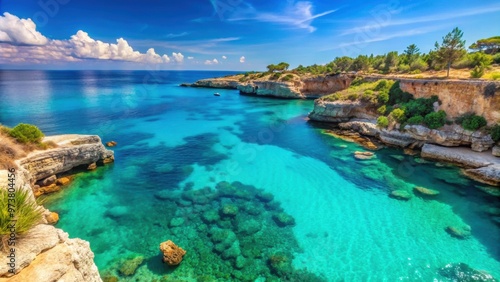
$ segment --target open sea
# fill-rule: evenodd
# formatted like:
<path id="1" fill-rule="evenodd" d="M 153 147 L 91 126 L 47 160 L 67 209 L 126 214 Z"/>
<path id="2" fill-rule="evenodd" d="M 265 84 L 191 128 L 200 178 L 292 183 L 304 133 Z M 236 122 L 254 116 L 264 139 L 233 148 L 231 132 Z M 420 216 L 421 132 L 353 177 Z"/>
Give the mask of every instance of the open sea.
<path id="1" fill-rule="evenodd" d="M 352 153 L 366 149 L 323 133 L 325 125 L 308 122 L 307 115 L 313 108 L 313 100 L 286 100 L 238 95 L 238 91 L 178 87 L 180 83 L 226 75 L 232 72 L 166 71 L 0 71 L 0 124 L 12 127 L 19 123 L 35 123 L 46 135 L 63 134 L 98 134 L 104 142 L 115 140 L 118 144 L 114 149 L 116 162 L 91 172 L 78 173 L 72 183 L 61 192 L 45 197 L 45 206 L 61 215 L 58 226 L 74 237 L 89 241 L 102 277 L 124 281 L 457 281 L 440 269 L 451 263 L 464 263 L 474 269 L 486 271 L 498 279 L 500 275 L 500 211 L 497 197 L 484 192 L 489 187 L 461 176 L 458 168 L 426 161 L 416 156 L 404 155 L 401 149 L 386 148 L 376 151 L 374 159 L 361 161 L 355 159 Z M 160 243 L 170 239 L 188 252 L 179 267 L 169 267 L 161 262 Z M 453 237 L 445 229 L 449 226 L 471 230 L 471 237 L 464 239 Z M 423 197 L 413 193 L 414 186 L 423 186 L 441 192 L 436 197 Z M 408 202 L 387 197 L 391 190 L 408 190 L 413 196 Z"/>

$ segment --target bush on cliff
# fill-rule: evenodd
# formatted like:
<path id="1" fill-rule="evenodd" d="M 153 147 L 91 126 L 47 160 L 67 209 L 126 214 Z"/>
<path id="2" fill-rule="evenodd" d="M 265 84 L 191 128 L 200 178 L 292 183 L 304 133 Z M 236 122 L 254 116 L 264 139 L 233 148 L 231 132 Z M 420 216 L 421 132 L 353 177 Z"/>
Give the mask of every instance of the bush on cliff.
<path id="1" fill-rule="evenodd" d="M 16 126 L 10 130 L 9 134 L 19 142 L 22 143 L 40 143 L 40 142 L 44 136 L 44 134 L 37 127 L 33 125 L 20 123 Z"/>
<path id="2" fill-rule="evenodd" d="M 405 111 L 403 109 L 397 108 L 390 113 L 390 116 L 399 123 L 401 123 L 405 121 L 406 120 Z"/>
<path id="3" fill-rule="evenodd" d="M 431 129 L 436 129 L 442 127 L 446 123 L 446 119 L 447 113 L 442 110 L 440 110 L 440 111 L 427 114 L 424 119 L 425 124 Z"/>
<path id="4" fill-rule="evenodd" d="M 399 81 L 398 81 L 391 85 L 391 86 L 389 90 L 389 99 L 388 103 L 391 105 L 406 103 L 413 99 L 413 95 L 407 92 L 402 91 L 399 86 Z"/>
<path id="5" fill-rule="evenodd" d="M 457 119 L 457 120 L 465 130 L 475 131 L 487 125 L 487 121 L 484 117 L 473 114 L 467 114 L 463 116 Z"/>
<path id="6" fill-rule="evenodd" d="M 408 119 L 407 122 L 408 124 L 412 125 L 416 125 L 424 123 L 424 117 L 419 115 L 418 116 L 414 116 Z"/>
<path id="7" fill-rule="evenodd" d="M 13 222 L 10 220 L 15 220 L 15 234 L 19 235 L 25 233 L 41 221 L 43 212 L 43 210 L 35 201 L 31 199 L 30 194 L 27 190 L 18 188 L 15 192 L 11 193 L 7 192 L 7 187 L 0 187 L 0 236 L 2 237 L 2 241 L 5 243 L 4 239 L 11 235 L 11 229 L 9 226 Z M 14 199 L 16 202 L 9 201 L 9 199 Z"/>
<path id="8" fill-rule="evenodd" d="M 389 122 L 388 118 L 384 116 L 379 116 L 381 117 L 378 117 L 377 121 L 377 125 L 382 128 L 387 128 L 389 123 Z"/>
<path id="9" fill-rule="evenodd" d="M 495 124 L 489 131 L 489 132 L 493 140 L 496 142 L 500 141 L 500 124 Z"/>
<path id="10" fill-rule="evenodd" d="M 472 79 L 473 78 L 480 78 L 484 75 L 485 71 L 485 67 L 481 65 L 482 66 L 475 66 L 470 73 Z"/>

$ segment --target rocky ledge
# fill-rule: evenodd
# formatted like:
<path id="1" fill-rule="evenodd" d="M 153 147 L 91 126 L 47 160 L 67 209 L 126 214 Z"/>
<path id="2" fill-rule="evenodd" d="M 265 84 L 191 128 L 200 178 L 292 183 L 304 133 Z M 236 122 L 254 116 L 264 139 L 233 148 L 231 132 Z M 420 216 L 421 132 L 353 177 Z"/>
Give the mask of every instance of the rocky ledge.
<path id="1" fill-rule="evenodd" d="M 52 214 L 46 209 L 42 222 L 41 222 L 25 234 L 19 236 L 16 243 L 16 260 L 15 275 L 9 272 L 9 266 L 5 263 L 0 263 L 0 281 L 35 281 L 39 282 L 62 281 L 87 282 L 102 281 L 99 275 L 89 243 L 80 239 L 69 239 L 67 233 L 48 224 Z M 44 137 L 44 141 L 51 141 L 57 144 L 56 148 L 40 151 L 31 152 L 27 157 L 17 160 L 16 180 L 15 185 L 18 190 L 22 189 L 30 192 L 33 200 L 38 183 L 82 165 L 87 166 L 92 169 L 99 165 L 114 162 L 114 152 L 106 149 L 98 136 L 78 135 L 59 135 L 59 136 Z M 7 187 L 8 172 L 0 169 L 0 187 Z M 3 259 L 7 254 L 2 248 L 0 255 Z"/>

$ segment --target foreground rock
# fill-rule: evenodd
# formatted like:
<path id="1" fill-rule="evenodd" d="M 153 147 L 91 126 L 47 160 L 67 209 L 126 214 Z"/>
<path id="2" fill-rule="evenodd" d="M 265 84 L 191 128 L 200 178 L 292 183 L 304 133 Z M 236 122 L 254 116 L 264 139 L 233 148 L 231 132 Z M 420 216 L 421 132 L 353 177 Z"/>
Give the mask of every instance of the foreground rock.
<path id="1" fill-rule="evenodd" d="M 15 276 L 9 278 L 5 277 L 10 275 L 6 264 L 0 264 L 0 281 L 18 282 L 35 281 L 39 282 L 48 281 L 70 281 L 87 282 L 102 281 L 97 268 L 93 261 L 94 255 L 90 248 L 89 243 L 80 239 L 69 239 L 68 234 L 49 225 L 41 224 L 35 227 L 17 241 L 16 248 L 16 264 L 19 265 Z M 6 257 L 6 253 L 2 251 L 0 255 Z"/>
<path id="2" fill-rule="evenodd" d="M 464 281 L 485 282 L 493 282 L 498 281 L 494 277 L 485 271 L 476 270 L 464 263 L 456 263 L 452 264 L 448 264 L 444 267 L 439 270 L 439 274 L 454 281 Z"/>
<path id="3" fill-rule="evenodd" d="M 394 198 L 400 200 L 407 201 L 411 199 L 412 197 L 412 196 L 408 191 L 404 190 L 394 190 L 388 195 L 392 198 Z"/>
<path id="4" fill-rule="evenodd" d="M 167 241 L 160 244 L 160 250 L 163 254 L 163 262 L 169 264 L 167 265 L 174 266 L 178 265 L 182 262 L 183 258 L 183 257 L 186 253 L 186 251 L 176 245 L 170 240 Z"/>
<path id="5" fill-rule="evenodd" d="M 466 148 L 455 148 L 443 147 L 429 144 L 425 144 L 422 148 L 422 157 L 435 160 L 448 162 L 460 165 L 465 167 L 464 174 L 478 181 L 495 186 L 500 186 L 500 159 L 495 157 L 488 152 L 478 153 Z"/>
<path id="6" fill-rule="evenodd" d="M 440 193 L 439 191 L 427 188 L 418 186 L 416 186 L 413 190 L 422 195 L 429 196 L 435 196 L 439 194 Z"/>
<path id="7" fill-rule="evenodd" d="M 470 237 L 471 235 L 471 230 L 469 226 L 459 227 L 453 226 L 449 226 L 447 227 L 446 228 L 446 232 L 447 232 L 452 236 L 459 239 L 466 239 Z"/>

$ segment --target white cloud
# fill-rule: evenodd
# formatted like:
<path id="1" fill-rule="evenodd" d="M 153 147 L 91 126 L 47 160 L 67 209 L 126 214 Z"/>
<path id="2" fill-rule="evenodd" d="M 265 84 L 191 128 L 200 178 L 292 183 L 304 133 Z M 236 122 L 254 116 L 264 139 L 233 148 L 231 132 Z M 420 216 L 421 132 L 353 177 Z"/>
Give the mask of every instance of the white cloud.
<path id="1" fill-rule="evenodd" d="M 240 59 L 240 63 L 245 63 L 246 58 L 244 57 L 246 56 L 242 56 Z"/>
<path id="2" fill-rule="evenodd" d="M 172 53 L 172 55 L 174 59 L 174 61 L 178 63 L 182 63 L 184 59 L 184 57 L 180 52 L 178 53 L 174 53 L 176 52 Z"/>
<path id="3" fill-rule="evenodd" d="M 181 37 L 185 36 L 189 34 L 188 32 L 183 32 L 181 33 L 176 34 L 172 33 L 168 34 L 164 37 L 169 38 L 174 38 Z"/>
<path id="4" fill-rule="evenodd" d="M 10 43 L 16 45 L 44 45 L 48 43 L 48 39 L 36 30 L 36 26 L 34 22 L 30 19 L 21 19 L 16 16 L 6 12 L 0 18 L 0 42 L 5 42 Z"/>
<path id="5" fill-rule="evenodd" d="M 91 38 L 88 33 L 80 30 L 68 40 L 52 40 L 48 39 L 36 30 L 36 24 L 30 19 L 21 19 L 8 13 L 4 13 L 4 16 L 0 16 L 0 63 L 25 62 L 29 63 L 67 61 L 79 61 L 87 59 L 124 61 L 153 64 L 160 64 L 173 62 L 178 63 L 182 63 L 184 59 L 182 53 L 172 53 L 172 58 L 165 54 L 161 55 L 155 52 L 154 48 L 149 48 L 146 53 L 142 53 L 133 49 L 125 39 L 121 38 L 117 39 L 115 43 L 108 43 Z"/>
<path id="6" fill-rule="evenodd" d="M 219 61 L 218 60 L 214 58 L 213 60 L 206 60 L 205 63 L 206 65 L 219 64 Z"/>
<path id="7" fill-rule="evenodd" d="M 236 9 L 232 16 L 227 19 L 230 21 L 246 21 L 250 20 L 284 25 L 300 29 L 306 29 L 310 32 L 313 32 L 317 29 L 311 25 L 314 19 L 330 14 L 337 10 L 330 10 L 317 14 L 312 14 L 313 6 L 311 2 L 307 1 L 292 1 L 288 1 L 288 5 L 284 11 L 279 13 L 271 13 L 258 11 L 249 4 L 245 3 L 248 8 L 244 9 Z"/>
<path id="8" fill-rule="evenodd" d="M 187 59 L 189 60 L 193 60 L 195 58 L 191 56 L 188 56 Z"/>
<path id="9" fill-rule="evenodd" d="M 223 58 L 224 60 L 228 58 L 226 56 L 222 56 L 222 60 Z"/>

